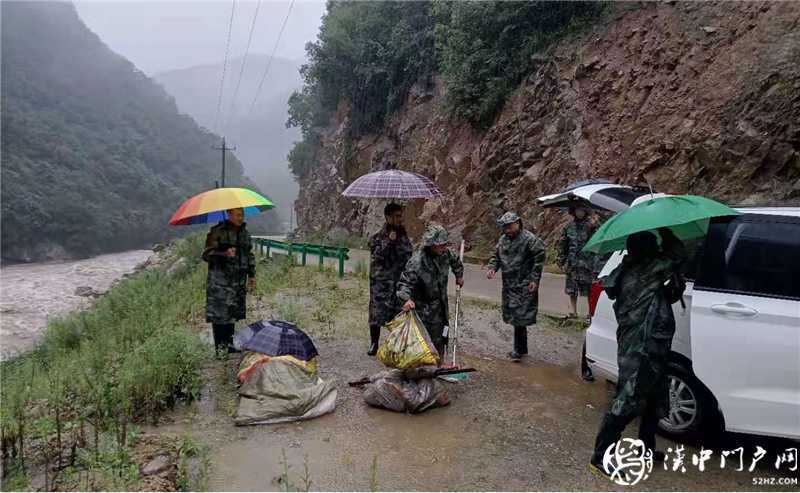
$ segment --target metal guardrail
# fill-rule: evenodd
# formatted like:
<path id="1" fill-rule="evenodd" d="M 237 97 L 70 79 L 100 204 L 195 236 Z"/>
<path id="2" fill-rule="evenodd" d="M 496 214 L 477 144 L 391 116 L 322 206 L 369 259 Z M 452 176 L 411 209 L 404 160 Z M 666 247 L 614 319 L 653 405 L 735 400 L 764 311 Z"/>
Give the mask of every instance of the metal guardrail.
<path id="1" fill-rule="evenodd" d="M 345 261 L 350 259 L 348 248 L 314 244 L 285 242 L 266 238 L 253 238 L 253 241 L 258 248 L 261 254 L 269 257 L 271 251 L 276 250 L 284 251 L 292 258 L 294 253 L 299 253 L 301 257 L 301 266 L 307 265 L 307 255 L 317 255 L 320 268 L 324 266 L 324 262 L 325 258 L 338 259 L 338 273 L 340 278 L 344 277 L 345 267 Z"/>

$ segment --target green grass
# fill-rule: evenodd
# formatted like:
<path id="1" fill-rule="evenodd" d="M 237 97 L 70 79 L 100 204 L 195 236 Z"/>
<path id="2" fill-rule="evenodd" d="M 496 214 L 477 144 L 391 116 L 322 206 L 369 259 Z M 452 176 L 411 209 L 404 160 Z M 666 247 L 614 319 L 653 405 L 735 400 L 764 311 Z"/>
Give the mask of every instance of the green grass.
<path id="1" fill-rule="evenodd" d="M 132 423 L 145 420 L 154 422 L 179 399 L 191 399 L 197 396 L 202 385 L 200 366 L 211 353 L 190 325 L 203 306 L 204 268 L 199 258 L 203 243 L 198 236 L 178 241 L 172 253 L 172 261 L 185 256 L 186 268 L 173 277 L 157 269 L 146 270 L 119 284 L 87 311 L 73 314 L 51 322 L 46 329 L 42 341 L 33 351 L 0 364 L 0 429 L 2 433 L 4 469 L 23 476 L 30 466 L 62 463 L 66 460 L 80 463 L 85 469 L 103 472 L 108 467 L 118 479 L 139 475 L 126 460 L 120 460 L 130 445 Z M 127 481 L 109 487 L 128 487 Z"/>

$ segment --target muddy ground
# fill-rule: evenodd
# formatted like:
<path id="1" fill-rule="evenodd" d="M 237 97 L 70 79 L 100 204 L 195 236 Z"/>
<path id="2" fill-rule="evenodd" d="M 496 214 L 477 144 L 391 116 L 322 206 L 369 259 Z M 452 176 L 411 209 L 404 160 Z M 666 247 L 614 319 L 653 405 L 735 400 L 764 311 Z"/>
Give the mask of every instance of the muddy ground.
<path id="1" fill-rule="evenodd" d="M 341 282 L 331 275 L 295 268 L 287 285 L 252 299 L 250 320 L 286 315 L 311 332 L 320 351 L 320 376 L 338 382 L 337 411 L 312 421 L 268 426 L 235 427 L 231 421 L 236 408 L 235 377 L 237 360 L 217 361 L 208 366 L 209 383 L 201 400 L 176 412 L 162 426 L 145 430 L 149 434 L 188 435 L 210 446 L 208 485 L 210 490 L 285 490 L 287 477 L 292 490 L 607 490 L 620 488 L 589 473 L 587 466 L 597 428 L 613 390 L 604 380 L 588 384 L 579 379 L 578 361 L 583 335 L 577 327 L 542 316 L 538 327 L 529 330 L 530 356 L 518 365 L 504 357 L 511 345 L 511 328 L 502 323 L 496 304 L 466 299 L 462 319 L 463 364 L 479 369 L 464 382 L 447 385 L 452 405 L 414 416 L 366 407 L 359 389 L 347 387 L 347 382 L 381 370 L 383 365 L 366 354 L 366 280 L 350 278 Z M 775 476 L 774 454 L 763 459 L 754 473 L 720 469 L 718 453 L 701 474 L 690 462 L 694 447 L 687 447 L 687 472 L 664 471 L 657 466 L 649 478 L 634 487 L 638 490 L 731 490 L 776 489 L 753 484 L 753 476 Z M 745 445 L 748 458 L 757 443 L 774 448 L 776 443 L 735 437 L 737 445 Z M 660 439 L 660 448 L 675 447 L 674 443 Z"/>

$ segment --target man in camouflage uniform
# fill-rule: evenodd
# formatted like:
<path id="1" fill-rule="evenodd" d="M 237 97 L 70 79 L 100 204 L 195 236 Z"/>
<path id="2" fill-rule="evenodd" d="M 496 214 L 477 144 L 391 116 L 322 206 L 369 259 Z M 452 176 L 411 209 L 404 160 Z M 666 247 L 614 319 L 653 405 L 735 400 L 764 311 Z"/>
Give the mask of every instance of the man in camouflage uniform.
<path id="1" fill-rule="evenodd" d="M 613 472 L 602 470 L 602 459 L 608 447 L 617 442 L 625 428 L 635 417 L 641 416 L 639 437 L 648 449 L 655 450 L 655 434 L 660 417 L 666 414 L 668 388 L 665 370 L 675 328 L 675 321 L 671 305 L 681 294 L 671 294 L 667 285 L 674 284 L 686 256 L 683 244 L 667 227 L 658 231 L 663 241 L 660 251 L 655 234 L 649 232 L 637 233 L 627 238 L 627 253 L 619 267 L 600 280 L 610 299 L 615 300 L 613 307 L 618 324 L 617 334 L 618 352 L 618 380 L 614 399 L 600 426 L 590 467 L 595 471 L 605 474 Z M 664 458 L 662 453 L 654 453 L 655 459 Z"/>
<path id="2" fill-rule="evenodd" d="M 541 239 L 523 227 L 521 218 L 515 212 L 507 212 L 498 220 L 498 224 L 504 231 L 496 246 L 495 252 L 488 264 L 487 278 L 493 279 L 498 271 L 502 271 L 502 311 L 503 321 L 514 327 L 514 349 L 509 355 L 513 361 L 518 362 L 522 356 L 528 354 L 527 341 L 527 325 L 535 325 L 538 311 L 538 288 L 546 255 L 544 245 Z"/>
<path id="3" fill-rule="evenodd" d="M 595 275 L 596 261 L 596 256 L 589 252 L 582 252 L 581 250 L 595 231 L 596 227 L 589 218 L 586 209 L 579 207 L 570 207 L 569 212 L 573 219 L 564 229 L 561 236 L 557 260 L 558 265 L 566 273 L 565 293 L 570 297 L 571 315 L 577 316 L 577 296 L 588 296 L 591 285 Z"/>
<path id="4" fill-rule="evenodd" d="M 588 216 L 588 212 L 584 208 L 571 206 L 568 213 L 573 217 L 573 221 L 564 228 L 559 244 L 557 262 L 559 266 L 566 274 L 565 293 L 569 296 L 571 310 L 570 315 L 577 318 L 577 300 L 578 296 L 588 297 L 592 282 L 596 275 L 598 257 L 591 252 L 581 252 L 584 246 L 595 232 L 596 227 Z M 591 369 L 588 365 L 585 355 L 585 342 L 584 340 L 581 361 L 582 378 L 587 381 L 594 381 Z"/>
<path id="5" fill-rule="evenodd" d="M 396 295 L 396 285 L 405 266 L 412 255 L 413 251 L 412 245 L 403 226 L 403 207 L 397 204 L 391 203 L 384 207 L 385 225 L 369 239 L 370 259 L 370 288 L 369 321 L 371 342 L 367 355 L 375 355 L 378 349 L 381 327 L 397 315 L 401 307 Z"/>
<path id="6" fill-rule="evenodd" d="M 458 286 L 463 287 L 464 266 L 457 255 L 448 248 L 448 233 L 441 225 L 431 224 L 423 235 L 423 245 L 408 262 L 397 285 L 397 298 L 404 303 L 402 311 L 416 310 L 420 319 L 425 326 L 437 351 L 442 357 L 448 340 L 444 330 L 449 324 L 449 310 L 447 289 L 449 271 L 452 270 Z"/>
<path id="7" fill-rule="evenodd" d="M 246 318 L 246 291 L 255 289 L 255 260 L 252 248 L 252 240 L 244 222 L 244 214 L 242 209 L 233 209 L 228 211 L 228 219 L 212 227 L 207 236 L 205 248 L 202 257 L 208 264 L 206 315 L 206 321 L 211 323 L 215 347 L 218 352 L 223 351 L 234 352 L 233 344 L 234 326 L 235 322 Z"/>

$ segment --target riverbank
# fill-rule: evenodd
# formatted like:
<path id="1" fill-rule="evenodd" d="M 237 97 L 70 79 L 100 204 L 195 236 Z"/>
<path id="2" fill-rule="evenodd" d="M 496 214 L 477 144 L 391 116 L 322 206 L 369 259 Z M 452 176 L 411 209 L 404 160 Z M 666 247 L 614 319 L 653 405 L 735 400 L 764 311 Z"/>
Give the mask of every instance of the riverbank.
<path id="1" fill-rule="evenodd" d="M 77 261 L 5 265 L 0 268 L 0 339 L 2 343 L 0 358 L 4 360 L 33 348 L 40 339 L 49 321 L 73 312 L 87 309 L 99 295 L 106 292 L 117 282 L 125 276 L 140 270 L 153 255 L 152 250 L 134 250 L 129 252 L 114 253 Z"/>
<path id="2" fill-rule="evenodd" d="M 146 489 L 175 489 L 180 475 L 173 462 L 150 476 L 142 473 L 154 458 L 146 452 L 154 448 L 177 457 L 195 448 L 161 437 L 140 437 L 139 428 L 143 423 L 157 423 L 161 416 L 179 401 L 196 399 L 202 386 L 201 367 L 212 353 L 199 334 L 189 327 L 203 304 L 204 268 L 199 259 L 203 241 L 199 237 L 179 241 L 162 253 L 144 269 L 114 286 L 88 309 L 50 321 L 35 349 L 1 363 L 2 377 L 0 408 L 0 427 L 2 434 L 3 489 L 71 490 Z"/>

